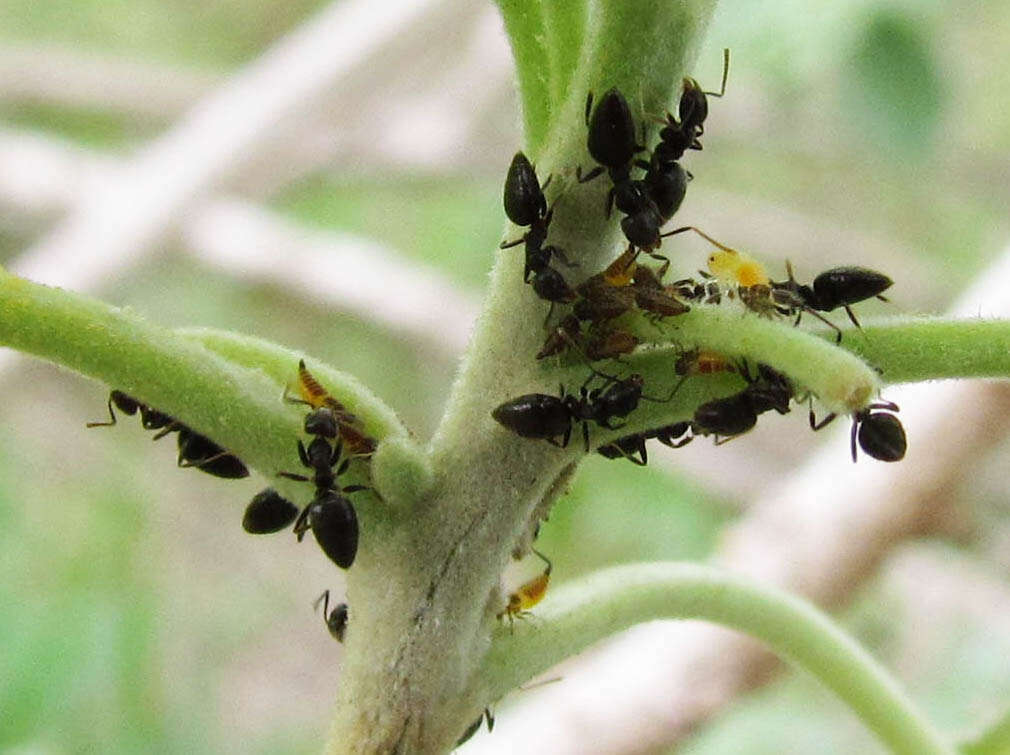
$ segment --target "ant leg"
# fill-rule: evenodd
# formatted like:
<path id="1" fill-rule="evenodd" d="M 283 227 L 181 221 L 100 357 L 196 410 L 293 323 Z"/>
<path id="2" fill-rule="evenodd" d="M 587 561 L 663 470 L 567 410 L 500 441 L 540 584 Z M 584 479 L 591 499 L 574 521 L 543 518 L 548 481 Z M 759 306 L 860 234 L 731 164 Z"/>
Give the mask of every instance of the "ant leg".
<path id="1" fill-rule="evenodd" d="M 813 316 L 820 320 L 831 328 L 836 331 L 836 336 L 835 340 L 836 344 L 840 344 L 842 340 L 843 334 L 840 328 L 832 322 L 812 308 L 804 306 L 804 310 Z"/>
<path id="2" fill-rule="evenodd" d="M 853 418 L 850 436 L 850 446 L 853 463 L 857 463 L 857 451 L 856 447 L 857 443 L 857 431 L 859 423 L 854 416 Z"/>
<path id="3" fill-rule="evenodd" d="M 86 428 L 90 428 L 104 426 L 113 426 L 117 424 L 116 417 L 113 410 L 113 406 L 111 397 L 108 402 L 108 409 L 111 422 L 90 422 L 86 423 Z"/>
<path id="4" fill-rule="evenodd" d="M 544 320 L 543 326 L 544 330 L 549 330 L 549 326 L 548 324 L 551 318 L 555 304 L 555 302 L 551 301 L 547 314 Z"/>
<path id="5" fill-rule="evenodd" d="M 819 422 L 816 421 L 814 412 L 811 405 L 808 417 L 811 429 L 814 431 L 818 431 L 829 424 L 838 416 L 833 412 L 827 415 Z"/>
<path id="6" fill-rule="evenodd" d="M 605 216 L 608 220 L 611 215 L 614 203 L 615 195 L 615 190 L 613 186 L 608 192 L 605 204 Z"/>
<path id="7" fill-rule="evenodd" d="M 855 316 L 852 310 L 850 305 L 846 304 L 844 308 L 849 318 L 856 328 L 861 330 L 861 326 Z"/>
<path id="8" fill-rule="evenodd" d="M 593 94 L 591 90 L 587 95 L 584 116 L 586 125 L 588 126 L 590 121 L 590 116 L 592 107 L 593 99 Z"/>
<path id="9" fill-rule="evenodd" d="M 742 434 L 737 434 L 724 437 L 715 436 L 714 445 L 718 446 L 729 442 L 734 439 L 738 438 Z"/>
<path id="10" fill-rule="evenodd" d="M 509 242 L 502 242 L 499 247 L 501 249 L 506 249 L 514 247 L 519 245 L 526 241 L 527 234 L 522 237 L 513 241 Z"/>
<path id="11" fill-rule="evenodd" d="M 305 447 L 302 441 L 299 438 L 298 443 L 298 450 L 300 459 L 303 465 L 307 467 L 312 468 L 313 465 L 308 455 Z"/>
<path id="12" fill-rule="evenodd" d="M 313 611 L 318 610 L 318 607 L 321 602 L 323 603 L 323 617 L 325 621 L 328 612 L 329 590 L 327 589 L 313 602 Z"/>
<path id="13" fill-rule="evenodd" d="M 489 733 L 493 731 L 495 720 L 494 716 L 489 708 L 485 708 L 484 711 L 485 718 L 487 729 Z"/>
<path id="14" fill-rule="evenodd" d="M 710 243 L 723 251 L 731 252 L 735 252 L 737 251 L 717 241 L 695 226 L 684 226 L 669 232 L 661 234 L 661 238 L 670 236 L 685 232 L 689 230 L 694 232 L 699 235 Z"/>
<path id="15" fill-rule="evenodd" d="M 589 441 L 588 422 L 583 420 L 582 427 L 582 432 L 584 440 L 584 444 L 585 452 L 589 454 L 590 448 Z"/>
<path id="16" fill-rule="evenodd" d="M 309 514 L 313 501 L 303 507 L 295 521 L 292 529 L 296 537 L 298 542 L 301 542 L 305 532 L 312 528 L 309 522 Z"/>
<path id="17" fill-rule="evenodd" d="M 577 182 L 581 184 L 591 181 L 604 173 L 605 169 L 603 166 L 598 166 L 587 173 L 583 175 L 581 172 L 581 166 L 577 166 L 576 173 Z"/>
<path id="18" fill-rule="evenodd" d="M 888 401 L 877 401 L 865 408 L 868 409 L 884 409 L 897 412 L 901 410 L 895 403 Z"/>
<path id="19" fill-rule="evenodd" d="M 154 435 L 152 437 L 152 441 L 156 441 L 170 433 L 179 430 L 182 426 L 182 424 L 174 420 Z"/>
<path id="20" fill-rule="evenodd" d="M 546 564 L 546 568 L 544 573 L 549 576 L 552 570 L 552 564 L 551 560 L 542 553 L 535 548 L 531 547 L 531 551 L 542 560 Z"/>
<path id="21" fill-rule="evenodd" d="M 286 403 L 306 405 L 311 405 L 309 401 L 304 400 L 300 398 L 296 398 L 289 395 L 290 387 L 286 385 L 282 394 L 282 401 Z"/>
<path id="22" fill-rule="evenodd" d="M 277 472 L 277 476 L 297 481 L 306 482 L 311 481 L 311 478 L 300 474 L 285 472 Z"/>
<path id="23" fill-rule="evenodd" d="M 181 468 L 188 468 L 192 467 L 196 468 L 200 468 L 223 457 L 230 455 L 228 451 L 222 449 L 220 452 L 195 463 L 184 459 L 182 450 L 180 450 L 176 465 Z"/>
<path id="24" fill-rule="evenodd" d="M 728 77 L 729 64 L 730 58 L 730 52 L 729 48 L 724 48 L 724 67 L 720 91 L 718 93 L 714 92 L 706 91 L 703 93 L 709 96 L 720 97 L 724 96 Z"/>
<path id="25" fill-rule="evenodd" d="M 341 491 L 343 493 L 350 493 L 368 490 L 372 490 L 372 488 L 368 486 L 355 484 L 355 485 L 342 486 Z"/>

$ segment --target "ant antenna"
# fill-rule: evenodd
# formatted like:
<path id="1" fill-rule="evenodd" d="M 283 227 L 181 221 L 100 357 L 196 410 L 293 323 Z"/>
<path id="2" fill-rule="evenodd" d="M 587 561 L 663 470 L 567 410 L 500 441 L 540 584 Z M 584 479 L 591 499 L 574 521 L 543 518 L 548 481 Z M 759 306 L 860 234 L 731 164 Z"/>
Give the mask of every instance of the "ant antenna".
<path id="1" fill-rule="evenodd" d="M 723 74 L 722 78 L 721 87 L 719 92 L 704 91 L 704 94 L 711 96 L 720 97 L 724 96 L 728 77 L 730 54 L 729 48 L 724 48 L 723 54 L 724 60 Z"/>

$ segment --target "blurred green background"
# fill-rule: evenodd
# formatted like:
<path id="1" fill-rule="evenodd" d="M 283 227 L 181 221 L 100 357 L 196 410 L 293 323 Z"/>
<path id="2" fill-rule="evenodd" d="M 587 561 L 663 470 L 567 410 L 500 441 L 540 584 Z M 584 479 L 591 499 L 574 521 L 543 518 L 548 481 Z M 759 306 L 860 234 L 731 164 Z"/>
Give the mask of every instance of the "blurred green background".
<path id="1" fill-rule="evenodd" d="M 317 551 L 282 535 L 254 539 L 238 526 L 245 502 L 265 484 L 261 477 L 233 483 L 175 467 L 171 440 L 152 444 L 135 419 L 87 432 L 83 423 L 104 417 L 107 388 L 26 358 L 4 372 L 0 452 L 0 752 L 316 752 L 322 744 L 341 654 L 310 605 L 323 588 L 341 592 L 341 578 Z M 712 103 L 704 152 L 688 157 L 695 180 L 680 216 L 778 266 L 787 257 L 807 277 L 832 264 L 866 264 L 895 277 L 892 308 L 868 306 L 865 312 L 939 312 L 1007 243 L 1010 190 L 1009 7 L 1003 2 L 722 1 L 693 75 L 710 87 L 718 81 L 723 46 L 734 54 L 727 97 Z M 305 226 L 353 233 L 385 244 L 405 260 L 478 299 L 504 225 L 499 193 L 509 158 L 521 141 L 507 66 L 472 73 L 497 93 L 457 150 L 404 161 L 395 150 L 342 154 L 269 190 L 237 183 L 230 188 Z M 642 559 L 703 558 L 750 499 L 800 461 L 813 442 L 800 417 L 790 417 L 720 450 L 698 443 L 677 453 L 678 467 L 659 461 L 646 470 L 591 457 L 542 530 L 541 548 L 553 557 L 558 582 L 603 565 Z M 433 430 L 456 366 L 455 354 L 353 310 L 323 304 L 286 285 L 243 280 L 173 245 L 110 278 L 95 294 L 168 326 L 207 325 L 249 332 L 304 350 L 357 376 L 388 401 L 422 438 Z M 181 80 L 219 83 L 324 4 L 317 2 L 0 0 L 0 50 L 66 50 L 175 72 Z M 996 713 L 1010 692 L 1010 634 L 1004 617 L 971 611 L 931 614 L 895 576 L 874 579 L 843 620 L 893 668 L 945 730 L 967 730 Z M 874 752 L 876 746 L 845 711 L 811 680 L 789 675 L 739 702 L 685 747 L 691 753 Z M 124 155 L 169 127 L 179 113 L 68 103 L 16 90 L 0 95 L 0 129 L 38 134 L 111 156 Z M 998 473 L 963 486 L 963 518 L 945 534 L 911 548 L 912 556 L 998 590 L 1006 588 L 1006 496 Z M 49 225 L 26 220 L 7 202 L 0 223 L 0 260 L 11 261 Z M 930 628 L 917 634 L 904 626 L 917 616 Z"/>

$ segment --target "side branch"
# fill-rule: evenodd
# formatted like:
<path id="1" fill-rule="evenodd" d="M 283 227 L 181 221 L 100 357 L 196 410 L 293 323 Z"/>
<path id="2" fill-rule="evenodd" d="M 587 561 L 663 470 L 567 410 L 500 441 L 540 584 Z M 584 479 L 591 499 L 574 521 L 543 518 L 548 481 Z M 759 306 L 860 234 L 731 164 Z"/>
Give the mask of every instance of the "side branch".
<path id="1" fill-rule="evenodd" d="M 616 632 L 641 622 L 662 618 L 703 619 L 737 629 L 766 643 L 776 652 L 806 670 L 837 694 L 884 743 L 897 753 L 948 755 L 954 752 L 871 657 L 816 608 L 782 592 L 705 566 L 671 563 L 626 565 L 602 571 L 579 583 L 556 589 L 531 620 L 515 625 L 514 634 L 500 629 L 480 673 L 492 700 L 567 657 Z"/>

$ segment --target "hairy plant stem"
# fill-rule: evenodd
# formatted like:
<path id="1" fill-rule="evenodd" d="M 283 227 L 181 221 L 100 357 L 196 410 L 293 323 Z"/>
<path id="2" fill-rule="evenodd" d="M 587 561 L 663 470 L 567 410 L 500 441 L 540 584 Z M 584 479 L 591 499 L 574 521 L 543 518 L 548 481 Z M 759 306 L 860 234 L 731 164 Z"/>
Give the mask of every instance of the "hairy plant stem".
<path id="1" fill-rule="evenodd" d="M 792 661 L 834 691 L 893 752 L 911 755 L 949 755 L 953 751 L 873 659 L 817 609 L 785 593 L 709 567 L 691 564 L 652 563 L 626 565 L 597 572 L 579 583 L 558 588 L 529 621 L 518 623 L 513 630 L 500 630 L 481 670 L 493 699 L 568 656 L 613 633 L 615 629 L 658 618 L 704 619 L 742 631 L 767 643 L 776 653 Z"/>

